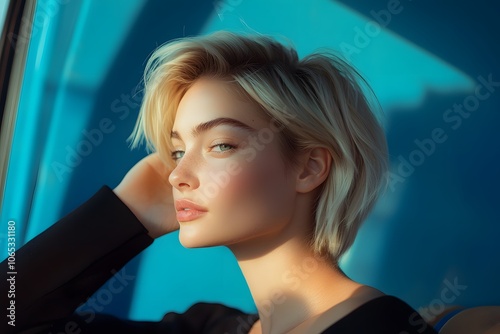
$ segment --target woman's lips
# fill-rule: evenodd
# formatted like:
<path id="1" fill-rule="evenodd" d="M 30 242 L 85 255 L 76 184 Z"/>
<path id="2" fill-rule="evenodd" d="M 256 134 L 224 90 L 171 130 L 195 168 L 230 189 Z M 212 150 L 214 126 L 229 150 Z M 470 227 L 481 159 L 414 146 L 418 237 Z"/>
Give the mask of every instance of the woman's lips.
<path id="1" fill-rule="evenodd" d="M 181 210 L 176 212 L 178 213 L 176 214 L 177 218 L 178 221 L 183 222 L 190 221 L 198 218 L 203 215 L 207 213 L 206 211 L 190 210 Z"/>
<path id="2" fill-rule="evenodd" d="M 205 207 L 199 205 L 187 199 L 180 199 L 175 201 L 175 204 L 177 220 L 182 222 L 194 220 L 203 215 L 208 211 Z"/>

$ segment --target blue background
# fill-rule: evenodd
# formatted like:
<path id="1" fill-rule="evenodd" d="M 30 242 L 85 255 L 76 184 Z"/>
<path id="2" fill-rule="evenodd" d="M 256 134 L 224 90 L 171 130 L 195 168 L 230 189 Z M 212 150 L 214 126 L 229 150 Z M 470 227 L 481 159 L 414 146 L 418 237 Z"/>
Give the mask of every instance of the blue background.
<path id="1" fill-rule="evenodd" d="M 21 31 L 16 43 L 30 43 L 1 216 L 1 231 L 7 231 L 7 220 L 16 220 L 18 243 L 23 244 L 79 205 L 105 184 L 114 187 L 134 164 L 147 153 L 143 149 L 131 151 L 126 142 L 137 117 L 141 95 L 137 88 L 148 56 L 159 45 L 174 38 L 208 33 L 219 29 L 267 34 L 284 41 L 291 40 L 303 56 L 322 46 L 336 50 L 356 66 L 373 87 L 385 111 L 385 126 L 390 150 L 392 183 L 362 228 L 355 244 L 342 260 L 342 266 L 350 277 L 402 298 L 416 309 L 431 304 L 436 312 L 444 305 L 458 304 L 467 306 L 500 304 L 500 215 L 498 210 L 500 179 L 499 121 L 500 87 L 480 88 L 482 78 L 500 82 L 500 28 L 498 20 L 500 5 L 490 1 L 357 1 L 223 0 L 219 1 L 63 0 L 39 0 L 32 25 Z M 105 303 L 102 311 L 129 318 L 158 320 L 168 311 L 182 312 L 197 301 L 221 302 L 253 313 L 255 309 L 248 288 L 231 253 L 223 247 L 191 250 L 182 247 L 174 233 L 160 239 L 126 266 L 126 273 L 135 277 L 128 286 Z M 109 124 L 109 131 L 89 146 L 84 132 L 95 133 L 103 120 Z M 444 300 L 442 293 L 451 281 L 463 286 L 452 301 Z M 447 111 L 464 102 L 471 111 L 461 117 Z M 1 258 L 6 257 L 5 232 L 0 241 Z M 476 90 L 489 96 L 481 100 L 474 98 Z M 86 152 L 77 159 L 69 152 Z M 441 140 L 430 141 L 436 130 Z M 427 149 L 421 149 L 419 142 L 427 143 Z"/>

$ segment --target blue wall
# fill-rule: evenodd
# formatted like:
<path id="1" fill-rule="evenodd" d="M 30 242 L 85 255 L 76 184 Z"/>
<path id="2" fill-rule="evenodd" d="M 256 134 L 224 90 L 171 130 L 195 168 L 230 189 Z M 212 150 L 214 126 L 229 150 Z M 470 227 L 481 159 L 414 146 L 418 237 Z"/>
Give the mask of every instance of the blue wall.
<path id="1" fill-rule="evenodd" d="M 291 39 L 302 56 L 322 46 L 334 49 L 352 62 L 371 83 L 386 113 L 385 124 L 391 156 L 391 185 L 361 230 L 354 246 L 343 259 L 342 266 L 352 278 L 402 298 L 416 308 L 431 304 L 437 309 L 445 304 L 440 293 L 450 282 L 463 286 L 452 303 L 470 306 L 500 303 L 500 249 L 497 245 L 500 234 L 498 202 L 500 150 L 497 126 L 499 122 L 500 84 L 485 86 L 485 80 L 500 81 L 499 48 L 500 28 L 496 15 L 500 6 L 469 1 L 339 1 L 231 0 L 211 1 L 72 0 L 39 0 L 31 35 L 20 36 L 18 43 L 30 43 L 28 59 L 1 217 L 2 231 L 6 231 L 6 220 L 15 219 L 18 229 L 18 241 L 24 243 L 87 199 L 102 185 L 116 186 L 129 168 L 145 154 L 144 150 L 130 151 L 125 141 L 132 130 L 139 108 L 141 93 L 137 90 L 146 59 L 155 47 L 173 38 L 207 33 L 221 29 L 269 34 L 283 40 Z M 125 267 L 128 274 L 135 276 L 131 284 L 104 307 L 102 311 L 136 319 L 159 319 L 167 311 L 183 311 L 196 301 L 216 301 L 254 312 L 252 300 L 236 262 L 226 248 L 187 250 L 180 245 L 175 233 L 159 240 Z M 103 137 L 86 146 L 87 134 L 101 132 Z M 102 131 L 102 122 L 109 124 L 107 134 Z M 460 104 L 464 105 L 461 113 L 452 110 Z M 6 249 L 3 237 L 0 243 L 2 253 Z M 75 151 L 85 152 L 77 157 Z"/>

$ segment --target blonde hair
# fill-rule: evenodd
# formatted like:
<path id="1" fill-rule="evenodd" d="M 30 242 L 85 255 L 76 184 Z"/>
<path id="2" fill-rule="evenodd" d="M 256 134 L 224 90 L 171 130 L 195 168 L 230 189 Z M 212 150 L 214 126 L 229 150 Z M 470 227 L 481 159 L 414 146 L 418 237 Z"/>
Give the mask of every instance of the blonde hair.
<path id="1" fill-rule="evenodd" d="M 314 53 L 300 60 L 295 50 L 265 36 L 244 36 L 228 32 L 217 32 L 210 35 L 184 38 L 172 41 L 159 47 L 152 55 L 147 63 L 144 78 L 144 97 L 139 116 L 130 139 L 134 148 L 146 139 L 148 150 L 157 151 L 167 164 L 171 151 L 170 137 L 177 107 L 184 94 L 195 81 L 202 76 L 227 80 L 246 96 L 252 100 L 272 119 L 283 126 L 278 137 L 281 143 L 283 156 L 294 166 L 299 152 L 315 147 L 323 147 L 328 149 L 332 157 L 331 171 L 321 187 L 315 203 L 315 225 L 310 245 L 318 255 L 327 255 L 335 261 L 353 244 L 359 228 L 375 203 L 382 186 L 386 186 L 387 156 L 387 145 L 383 130 L 374 111 L 380 107 L 375 98 L 371 103 L 367 96 L 374 96 L 369 86 L 354 68 L 332 53 Z"/>

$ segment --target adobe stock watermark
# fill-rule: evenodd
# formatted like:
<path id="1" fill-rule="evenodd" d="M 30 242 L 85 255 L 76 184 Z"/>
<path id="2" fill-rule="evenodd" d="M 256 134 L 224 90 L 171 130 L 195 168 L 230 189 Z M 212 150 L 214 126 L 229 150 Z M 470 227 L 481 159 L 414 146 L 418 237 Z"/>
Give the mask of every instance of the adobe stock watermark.
<path id="1" fill-rule="evenodd" d="M 299 265 L 294 265 L 283 273 L 281 277 L 284 288 L 280 289 L 275 289 L 269 299 L 260 302 L 258 306 L 260 319 L 265 318 L 270 318 L 275 311 L 276 305 L 280 305 L 286 302 L 287 296 L 285 290 L 293 292 L 297 290 L 301 285 L 305 281 L 319 268 L 318 259 L 311 257 L 305 257 Z M 253 323 L 252 319 L 252 315 L 249 315 L 245 318 L 241 316 L 237 316 L 238 325 L 236 333 L 239 334 L 243 334 L 248 333 Z M 228 332 L 223 334 L 229 334 Z"/>
<path id="2" fill-rule="evenodd" d="M 116 123 L 124 120 L 129 117 L 132 111 L 140 107 L 143 96 L 143 90 L 138 85 L 133 87 L 130 93 L 123 93 L 117 98 L 111 102 L 110 109 L 113 115 L 119 119 L 116 121 L 109 117 L 105 117 L 99 120 L 96 127 L 89 129 L 83 129 L 81 132 L 81 138 L 75 146 L 66 145 L 65 149 L 66 153 L 63 161 L 56 160 L 51 163 L 51 167 L 59 181 L 62 182 L 65 176 L 69 174 L 82 163 L 83 159 L 91 155 L 95 148 L 99 147 L 104 141 L 106 137 L 115 131 L 117 126 Z"/>
<path id="3" fill-rule="evenodd" d="M 398 163 L 396 167 L 388 173 L 390 191 L 395 191 L 398 185 L 405 182 L 415 171 L 418 167 L 423 165 L 427 159 L 437 151 L 439 145 L 447 141 L 450 132 L 458 130 L 462 125 L 465 120 L 470 118 L 474 112 L 478 110 L 482 102 L 490 98 L 495 91 L 500 87 L 500 81 L 494 81 L 491 73 L 485 77 L 481 75 L 477 77 L 478 82 L 473 93 L 465 97 L 461 103 L 454 103 L 453 106 L 445 110 L 442 115 L 442 120 L 446 126 L 435 127 L 426 138 L 418 139 L 418 138 L 413 141 L 416 147 L 412 151 L 407 154 L 397 156 Z"/>
<path id="4" fill-rule="evenodd" d="M 388 26 L 391 22 L 394 16 L 398 15 L 403 11 L 404 7 L 399 0 L 389 0 L 385 9 L 383 9 L 376 11 L 371 9 L 370 14 L 373 19 L 365 23 L 364 27 L 355 26 L 353 29 L 354 31 L 354 35 L 352 43 L 342 42 L 339 46 L 342 53 L 346 59 L 351 60 L 351 56 L 354 54 L 358 54 L 364 49 L 370 45 L 371 41 L 381 33 L 382 29 Z M 413 0 L 406 0 L 410 2 Z"/>
<path id="5" fill-rule="evenodd" d="M 5 273 L 7 277 L 6 279 L 8 283 L 8 290 L 4 292 L 8 300 L 7 305 L 8 305 L 6 314 L 7 318 L 7 325 L 15 327 L 16 323 L 16 277 L 17 273 L 16 262 L 16 222 L 13 220 L 9 220 L 7 223 L 7 272 Z"/>
<path id="6" fill-rule="evenodd" d="M 136 276 L 126 274 L 125 268 L 117 272 L 116 270 L 112 270 L 113 276 L 108 282 L 95 293 L 95 296 L 91 297 L 75 311 L 87 325 L 95 319 L 97 313 L 102 312 L 106 306 L 110 304 L 116 295 L 124 291 L 135 278 Z M 58 332 L 58 334 L 81 333 L 82 329 L 76 321 L 70 320 L 64 324 L 64 328 L 58 329 L 58 331 L 63 330 L 63 332 Z M 56 334 L 51 332 L 48 334 Z"/>
<path id="7" fill-rule="evenodd" d="M 427 307 L 421 307 L 415 312 L 411 314 L 408 320 L 410 325 L 416 329 L 418 333 L 423 333 L 430 325 L 426 322 L 439 315 L 448 307 L 452 305 L 456 300 L 469 286 L 458 283 L 458 277 L 454 277 L 453 281 L 446 279 L 443 281 L 444 287 L 437 298 L 431 300 Z M 410 334 L 406 331 L 403 331 L 398 334 Z"/>
<path id="8" fill-rule="evenodd" d="M 224 13 L 229 12 L 231 12 L 244 1 L 242 0 L 218 0 L 220 1 L 213 2 L 214 7 L 217 14 L 220 20 L 223 21 L 224 19 Z"/>
<path id="9" fill-rule="evenodd" d="M 113 277 L 101 288 L 96 292 L 95 297 L 91 297 L 82 305 L 77 310 L 78 314 L 83 317 L 88 316 L 85 320 L 88 324 L 95 319 L 96 312 L 102 312 L 105 308 L 108 305 L 113 301 L 114 296 L 124 291 L 127 286 L 134 280 L 136 276 L 127 274 L 124 268 L 119 271 L 112 270 Z"/>
<path id="10" fill-rule="evenodd" d="M 36 6 L 36 10 L 32 22 L 24 16 L 21 19 L 19 34 L 9 33 L 7 37 L 12 47 L 15 49 L 20 45 L 27 44 L 32 36 L 35 36 L 42 31 L 49 21 L 57 15 L 60 11 L 60 7 L 69 3 L 72 0 L 38 0 Z"/>

